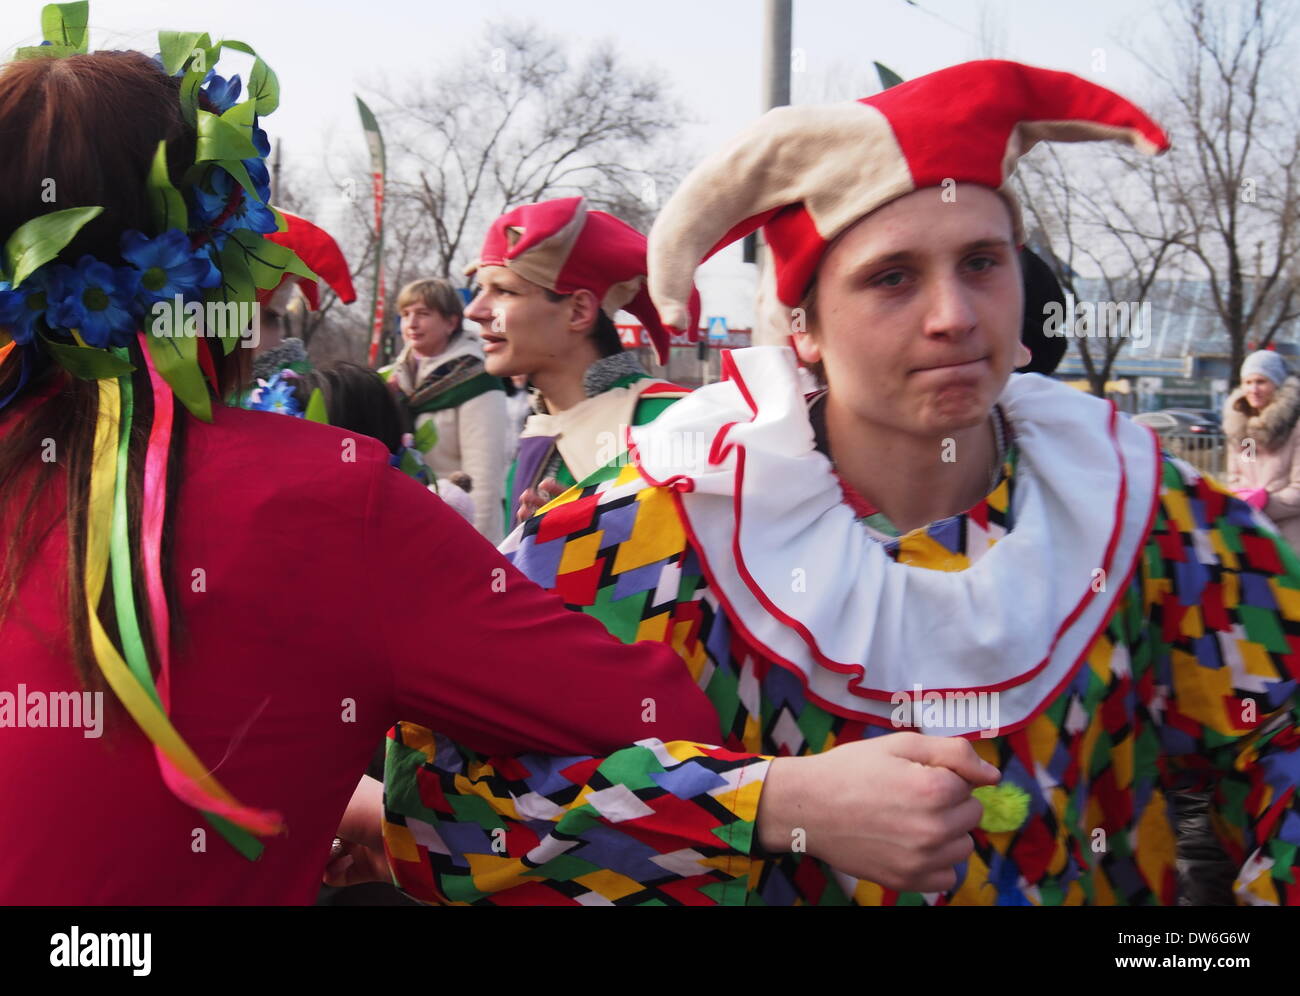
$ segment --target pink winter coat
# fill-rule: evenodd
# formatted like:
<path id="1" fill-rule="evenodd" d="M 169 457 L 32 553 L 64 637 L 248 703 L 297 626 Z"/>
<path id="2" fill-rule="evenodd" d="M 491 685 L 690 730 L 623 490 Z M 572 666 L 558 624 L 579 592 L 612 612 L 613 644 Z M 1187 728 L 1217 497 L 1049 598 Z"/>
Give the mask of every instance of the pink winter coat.
<path id="1" fill-rule="evenodd" d="M 1234 489 L 1265 488 L 1270 495 L 1263 511 L 1276 525 L 1293 549 L 1300 551 L 1300 378 L 1290 375 L 1264 410 L 1255 413 L 1245 400 L 1243 388 L 1239 387 L 1226 402 L 1223 422 L 1227 443 L 1228 467 L 1226 483 Z"/>

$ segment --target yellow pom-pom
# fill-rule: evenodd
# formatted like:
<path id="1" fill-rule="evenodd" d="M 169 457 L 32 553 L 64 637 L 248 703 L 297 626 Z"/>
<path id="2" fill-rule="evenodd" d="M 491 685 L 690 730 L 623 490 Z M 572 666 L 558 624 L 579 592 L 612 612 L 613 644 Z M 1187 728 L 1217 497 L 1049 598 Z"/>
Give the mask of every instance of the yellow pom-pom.
<path id="1" fill-rule="evenodd" d="M 989 833 L 1007 832 L 1019 829 L 1025 822 L 1029 812 L 1030 795 L 1015 785 L 1007 783 L 994 786 L 982 786 L 973 790 L 972 794 L 985 808 L 979 824 L 980 828 Z"/>

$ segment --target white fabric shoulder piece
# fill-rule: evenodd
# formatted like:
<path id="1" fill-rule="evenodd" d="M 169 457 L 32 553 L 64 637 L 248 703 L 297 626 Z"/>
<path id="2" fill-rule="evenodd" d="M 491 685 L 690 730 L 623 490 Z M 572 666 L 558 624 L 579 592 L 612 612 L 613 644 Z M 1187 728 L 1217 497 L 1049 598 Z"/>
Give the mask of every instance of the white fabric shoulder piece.
<path id="1" fill-rule="evenodd" d="M 733 624 L 765 652 L 800 676 L 813 699 L 834 712 L 889 726 L 898 696 L 916 690 L 998 692 L 1001 733 L 1028 723 L 1072 675 L 1136 567 L 1158 499 L 1159 461 L 1154 435 L 1118 415 L 1110 404 L 1038 375 L 1014 375 L 999 400 L 1013 428 L 1019 452 L 1014 529 L 968 570 L 947 572 L 894 563 L 855 518 L 828 460 L 816 450 L 792 351 L 785 347 L 755 347 L 723 354 L 727 380 L 698 389 L 647 426 L 631 430 L 636 460 L 647 480 L 677 490 L 685 523 L 712 585 Z M 974 734 L 978 726 L 927 726 L 927 733 Z"/>

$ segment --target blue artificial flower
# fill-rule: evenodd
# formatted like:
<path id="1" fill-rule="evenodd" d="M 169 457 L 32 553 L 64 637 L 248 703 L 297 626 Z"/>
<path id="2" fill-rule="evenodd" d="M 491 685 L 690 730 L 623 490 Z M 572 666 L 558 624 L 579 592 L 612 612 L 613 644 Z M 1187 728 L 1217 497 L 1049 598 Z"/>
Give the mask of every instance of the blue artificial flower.
<path id="1" fill-rule="evenodd" d="M 238 74 L 233 75 L 228 80 L 220 76 L 213 70 L 209 70 L 203 84 L 203 91 L 217 114 L 221 114 L 233 107 L 238 101 L 242 84 Z"/>
<path id="2" fill-rule="evenodd" d="M 213 241 L 219 246 L 223 243 L 226 235 L 237 229 L 249 229 L 262 235 L 276 231 L 278 227 L 274 214 L 266 203 L 250 196 L 245 192 L 235 210 L 217 225 L 217 221 L 225 213 L 240 184 L 222 168 L 213 168 L 209 173 L 210 191 L 196 184 L 193 188 L 195 210 L 198 217 L 205 226 L 214 227 L 220 235 L 214 234 Z M 250 173 L 250 178 L 261 191 L 268 182 L 264 165 L 256 160 L 246 160 L 246 163 L 257 162 L 261 169 Z"/>
<path id="3" fill-rule="evenodd" d="M 50 301 L 62 298 L 62 288 L 51 268 L 42 268 L 29 276 L 17 290 L 13 289 L 10 283 L 0 281 L 0 327 L 6 328 L 13 339 L 21 346 L 29 344 L 39 330 L 38 325 L 44 317 Z"/>
<path id="4" fill-rule="evenodd" d="M 52 326 L 78 330 L 87 345 L 102 348 L 127 345 L 137 326 L 134 297 L 139 285 L 139 272 L 131 267 L 111 267 L 86 254 L 78 262 L 75 269 L 61 264 L 51 267 L 51 276 L 59 281 L 61 298 L 56 301 L 51 294 L 47 314 L 47 323 Z"/>
<path id="5" fill-rule="evenodd" d="M 270 203 L 270 178 L 268 169 L 264 161 L 258 158 L 249 158 L 242 161 L 259 196 L 264 204 Z"/>
<path id="6" fill-rule="evenodd" d="M 266 411 L 298 417 L 303 417 L 303 410 L 296 397 L 293 386 L 285 370 L 280 370 L 268 380 L 258 380 L 258 387 L 251 391 L 243 407 L 251 410 Z"/>
<path id="7" fill-rule="evenodd" d="M 191 298 L 202 288 L 215 286 L 220 280 L 220 274 L 213 266 L 206 252 L 194 252 L 185 233 L 178 229 L 170 229 L 151 240 L 138 231 L 127 231 L 122 234 L 120 244 L 123 258 L 140 271 L 140 296 L 148 302 L 171 301 L 176 295 Z"/>
<path id="8" fill-rule="evenodd" d="M 254 145 L 257 150 L 259 156 L 264 159 L 270 156 L 271 150 L 269 139 L 265 131 L 257 125 L 257 119 L 255 115 L 254 121 L 252 139 Z M 249 160 L 245 160 L 246 165 Z"/>

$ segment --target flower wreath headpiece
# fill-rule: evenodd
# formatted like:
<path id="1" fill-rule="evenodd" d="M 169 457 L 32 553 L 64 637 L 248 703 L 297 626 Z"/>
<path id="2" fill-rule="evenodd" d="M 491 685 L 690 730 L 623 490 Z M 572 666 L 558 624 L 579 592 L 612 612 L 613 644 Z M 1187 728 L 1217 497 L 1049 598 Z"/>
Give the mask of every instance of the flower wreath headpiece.
<path id="1" fill-rule="evenodd" d="M 259 289 L 275 288 L 287 273 L 317 277 L 292 250 L 264 237 L 286 227 L 282 216 L 269 205 L 268 144 L 258 120 L 275 109 L 280 98 L 277 77 L 250 45 L 239 41 L 212 41 L 207 33 L 162 31 L 156 58 L 165 74 L 179 78 L 180 111 L 196 133 L 195 161 L 176 187 L 169 176 L 165 141 L 160 143 L 145 181 L 152 207 L 153 232 L 124 231 L 120 239 L 122 265 L 84 256 L 71 266 L 56 259 L 83 226 L 104 210 L 94 205 L 53 211 L 25 222 L 4 241 L 0 272 L 0 361 L 21 362 L 16 388 L 0 401 L 1 409 L 19 395 L 45 354 L 74 376 L 98 381 L 98 411 L 91 458 L 85 584 L 93 656 L 108 683 L 153 745 L 164 780 L 176 797 L 202 811 L 212 825 L 247 858 L 257 858 L 263 847 L 255 837 L 283 830 L 279 813 L 243 806 L 213 776 L 172 725 L 169 715 L 169 614 L 161 568 L 162 529 L 175 398 L 200 420 L 211 421 L 211 390 L 218 390 L 214 349 L 232 352 L 245 330 L 233 324 L 195 336 L 176 313 L 172 322 L 156 322 L 160 306 L 197 302 L 243 305 L 233 313 L 252 314 Z M 139 551 L 129 544 L 127 504 L 134 370 L 125 347 L 135 338 L 140 344 L 154 403 L 145 457 Z M 17 50 L 14 60 L 82 55 L 88 51 L 88 2 L 49 4 L 42 9 L 43 44 Z M 240 77 L 222 78 L 214 70 L 224 48 L 253 56 L 247 99 L 240 101 Z M 97 610 L 106 582 L 112 585 L 118 635 L 114 642 L 101 623 Z M 139 618 L 147 599 L 158 662 L 156 682 L 144 646 Z M 131 565 L 137 555 L 142 561 L 145 593 L 134 590 Z"/>

